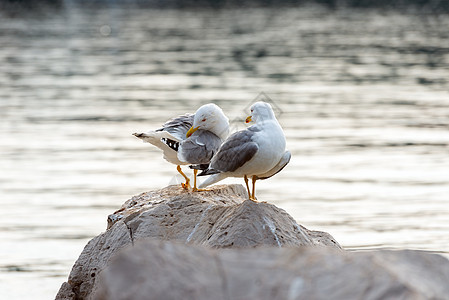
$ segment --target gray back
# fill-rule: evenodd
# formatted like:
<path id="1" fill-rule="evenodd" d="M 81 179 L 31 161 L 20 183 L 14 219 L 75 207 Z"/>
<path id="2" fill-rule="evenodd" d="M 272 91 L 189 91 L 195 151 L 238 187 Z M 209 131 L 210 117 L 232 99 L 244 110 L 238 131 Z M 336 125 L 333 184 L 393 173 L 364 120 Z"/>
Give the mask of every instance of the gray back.
<path id="1" fill-rule="evenodd" d="M 251 140 L 253 135 L 254 135 L 254 131 L 249 128 L 246 130 L 239 131 L 233 134 L 225 141 L 220 148 L 218 153 L 214 156 L 211 162 L 210 168 L 222 172 L 232 172 L 244 165 L 248 161 L 256 154 L 259 148 L 257 144 Z"/>
<path id="2" fill-rule="evenodd" d="M 188 138 L 181 142 L 179 150 L 186 161 L 192 164 L 208 164 L 221 145 L 222 141 L 218 136 L 213 133 L 209 131 L 201 130 L 197 130 Z"/>
<path id="3" fill-rule="evenodd" d="M 156 131 L 166 131 L 176 137 L 180 140 L 182 140 L 186 139 L 186 135 L 188 131 L 193 125 L 194 118 L 194 114 L 186 114 L 174 118 L 166 122 L 162 127 L 162 128 L 157 129 Z"/>

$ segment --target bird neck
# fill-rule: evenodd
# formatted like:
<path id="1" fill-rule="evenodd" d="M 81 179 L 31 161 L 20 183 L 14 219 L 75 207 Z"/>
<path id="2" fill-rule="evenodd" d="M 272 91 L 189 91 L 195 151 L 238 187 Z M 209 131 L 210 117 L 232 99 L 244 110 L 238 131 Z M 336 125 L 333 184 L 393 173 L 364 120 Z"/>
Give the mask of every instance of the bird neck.
<path id="1" fill-rule="evenodd" d="M 222 121 L 224 122 L 219 122 L 211 132 L 212 132 L 216 135 L 223 141 L 228 137 L 229 133 L 229 126 L 228 122 Z"/>

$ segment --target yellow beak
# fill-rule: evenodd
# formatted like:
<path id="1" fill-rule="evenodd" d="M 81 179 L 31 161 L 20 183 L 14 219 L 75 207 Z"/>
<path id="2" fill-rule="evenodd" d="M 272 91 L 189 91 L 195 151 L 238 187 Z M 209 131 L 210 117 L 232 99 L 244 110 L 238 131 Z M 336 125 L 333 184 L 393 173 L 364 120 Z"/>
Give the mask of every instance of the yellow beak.
<path id="1" fill-rule="evenodd" d="M 188 130 L 188 131 L 186 135 L 186 137 L 190 137 L 193 133 L 199 129 L 199 126 L 195 127 L 196 128 L 192 127 Z"/>
<path id="2" fill-rule="evenodd" d="M 245 123 L 248 123 L 252 121 L 252 120 L 251 116 L 248 116 L 245 121 Z"/>

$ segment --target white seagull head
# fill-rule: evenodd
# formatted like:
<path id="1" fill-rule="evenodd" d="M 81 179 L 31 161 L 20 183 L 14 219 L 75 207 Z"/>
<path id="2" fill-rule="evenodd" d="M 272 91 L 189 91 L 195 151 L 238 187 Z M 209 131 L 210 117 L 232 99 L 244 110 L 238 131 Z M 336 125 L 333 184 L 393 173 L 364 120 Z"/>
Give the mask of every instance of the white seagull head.
<path id="1" fill-rule="evenodd" d="M 265 102 L 260 101 L 253 104 L 250 109 L 251 110 L 251 114 L 246 119 L 246 123 L 253 121 L 256 123 L 261 123 L 265 121 L 267 121 L 276 120 L 275 115 L 272 108 L 270 104 Z"/>
<path id="2" fill-rule="evenodd" d="M 213 133 L 219 137 L 223 140 L 225 140 L 229 134 L 229 119 L 225 115 L 220 107 L 212 103 L 201 106 L 195 113 L 194 120 L 192 128 L 188 131 L 186 136 L 189 137 L 194 132 L 199 129 L 209 131 Z"/>

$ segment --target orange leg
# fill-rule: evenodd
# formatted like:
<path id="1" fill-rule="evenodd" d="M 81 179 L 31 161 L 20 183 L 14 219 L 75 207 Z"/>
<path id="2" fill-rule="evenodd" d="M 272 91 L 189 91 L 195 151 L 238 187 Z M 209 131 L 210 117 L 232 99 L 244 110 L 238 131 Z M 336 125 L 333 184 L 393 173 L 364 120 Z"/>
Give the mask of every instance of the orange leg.
<path id="1" fill-rule="evenodd" d="M 177 167 L 177 171 L 184 177 L 186 181 L 185 183 L 181 183 L 181 185 L 184 189 L 188 190 L 190 187 L 190 179 L 183 173 L 181 168 L 179 164 Z"/>
<path id="2" fill-rule="evenodd" d="M 252 177 L 252 194 L 249 199 L 255 202 L 257 202 L 257 200 L 255 196 L 255 185 L 257 178 L 254 174 Z"/>
<path id="3" fill-rule="evenodd" d="M 197 188 L 197 176 L 198 170 L 196 169 L 194 169 L 194 186 L 192 190 L 193 192 L 198 191 L 208 191 L 208 189 L 201 189 Z"/>
<path id="4" fill-rule="evenodd" d="M 251 199 L 251 194 L 248 182 L 248 178 L 247 175 L 244 175 L 244 179 L 246 186 L 247 190 L 249 199 Z"/>

